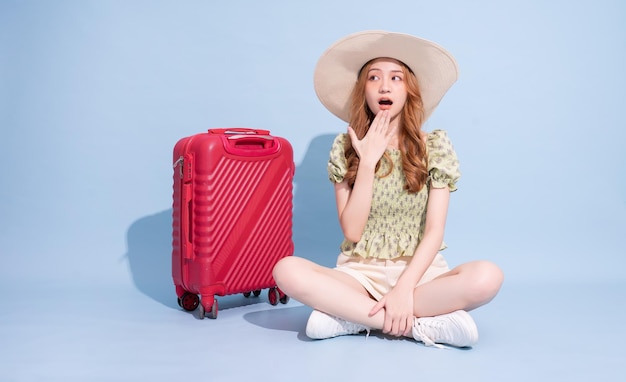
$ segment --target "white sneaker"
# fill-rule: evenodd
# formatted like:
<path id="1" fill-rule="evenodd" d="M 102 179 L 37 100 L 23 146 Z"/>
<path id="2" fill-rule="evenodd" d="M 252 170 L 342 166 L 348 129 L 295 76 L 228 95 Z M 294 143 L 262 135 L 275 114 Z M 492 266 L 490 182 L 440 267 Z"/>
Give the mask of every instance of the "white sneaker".
<path id="1" fill-rule="evenodd" d="M 364 331 L 369 331 L 369 328 L 359 324 L 352 323 L 336 317 L 331 316 L 317 310 L 313 310 L 308 320 L 306 328 L 306 334 L 309 338 L 316 339 L 324 339 L 344 335 L 358 334 Z"/>
<path id="2" fill-rule="evenodd" d="M 446 344 L 458 347 L 469 347 L 477 343 L 478 339 L 478 331 L 475 323 L 470 315 L 462 309 L 451 313 L 433 317 L 427 317 L 415 318 L 412 330 L 413 337 L 418 341 L 422 342 L 427 346 L 434 346 L 444 348 L 440 344 Z"/>

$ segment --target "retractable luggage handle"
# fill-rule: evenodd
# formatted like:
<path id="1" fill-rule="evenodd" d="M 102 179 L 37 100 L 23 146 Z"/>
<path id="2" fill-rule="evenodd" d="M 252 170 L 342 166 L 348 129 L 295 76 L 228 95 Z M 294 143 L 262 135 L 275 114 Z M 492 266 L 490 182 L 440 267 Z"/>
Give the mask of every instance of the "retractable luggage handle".
<path id="1" fill-rule="evenodd" d="M 270 130 L 242 128 L 229 128 L 227 129 L 210 129 L 209 133 L 221 136 L 223 145 L 226 152 L 239 156 L 250 157 L 256 157 L 272 155 L 277 153 L 280 149 L 280 143 L 278 139 L 270 135 Z"/>

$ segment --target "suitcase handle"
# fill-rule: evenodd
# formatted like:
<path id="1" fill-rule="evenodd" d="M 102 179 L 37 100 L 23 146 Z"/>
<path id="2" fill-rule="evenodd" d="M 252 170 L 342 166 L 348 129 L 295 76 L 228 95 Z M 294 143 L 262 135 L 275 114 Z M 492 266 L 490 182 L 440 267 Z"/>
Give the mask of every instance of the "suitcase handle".
<path id="1" fill-rule="evenodd" d="M 182 200 L 187 202 L 182 202 L 180 220 L 181 218 L 181 254 L 183 259 L 189 259 L 193 258 L 192 232 L 192 193 L 191 184 L 184 184 L 182 192 Z"/>
<path id="2" fill-rule="evenodd" d="M 272 155 L 277 153 L 280 149 L 280 143 L 278 139 L 270 135 L 270 131 L 262 129 L 242 128 L 217 128 L 208 130 L 208 134 L 221 135 L 223 146 L 226 152 L 239 156 L 250 157 L 256 157 Z"/>
<path id="3" fill-rule="evenodd" d="M 224 150 L 229 153 L 241 156 L 250 157 L 258 157 L 276 154 L 280 148 L 278 140 L 270 135 L 242 135 L 238 134 L 222 138 L 224 146 Z"/>
<path id="4" fill-rule="evenodd" d="M 211 134 L 226 135 L 230 134 L 234 134 L 263 135 L 269 135 L 271 131 L 262 129 L 240 128 L 221 128 L 217 129 L 210 129 L 207 131 Z"/>
<path id="5" fill-rule="evenodd" d="M 237 134 L 235 135 L 231 135 L 226 138 L 229 140 L 237 140 L 242 139 L 251 141 L 254 140 L 262 139 L 272 141 L 275 139 L 271 136 L 267 135 L 255 135 L 253 136 L 245 134 Z"/>
<path id="6" fill-rule="evenodd" d="M 269 135 L 241 134 L 237 134 L 233 135 L 226 135 L 222 136 L 223 144 L 225 151 L 238 156 L 251 157 L 256 157 L 272 155 L 277 153 L 280 149 L 280 145 L 279 140 L 274 137 Z"/>

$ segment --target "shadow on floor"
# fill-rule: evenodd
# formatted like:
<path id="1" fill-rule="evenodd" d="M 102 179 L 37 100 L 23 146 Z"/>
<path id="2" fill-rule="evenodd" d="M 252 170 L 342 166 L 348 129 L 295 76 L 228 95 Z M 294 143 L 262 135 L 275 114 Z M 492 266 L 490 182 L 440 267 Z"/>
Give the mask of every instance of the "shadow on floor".
<path id="1" fill-rule="evenodd" d="M 243 314 L 243 318 L 251 324 L 268 329 L 286 331 L 290 331 L 298 333 L 298 339 L 305 341 L 313 341 L 305 335 L 306 322 L 311 312 L 311 308 L 303 305 L 278 309 L 270 309 Z"/>

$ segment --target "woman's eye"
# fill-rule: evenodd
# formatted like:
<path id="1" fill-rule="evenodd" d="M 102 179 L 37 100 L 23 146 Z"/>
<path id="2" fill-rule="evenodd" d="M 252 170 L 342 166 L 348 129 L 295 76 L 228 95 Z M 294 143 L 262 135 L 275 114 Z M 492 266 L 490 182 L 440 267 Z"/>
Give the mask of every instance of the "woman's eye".
<path id="1" fill-rule="evenodd" d="M 402 77 L 400 76 L 394 76 L 391 78 L 395 81 L 402 81 Z"/>
<path id="2" fill-rule="evenodd" d="M 371 75 L 369 78 L 370 81 L 378 80 L 380 78 L 376 75 Z"/>

